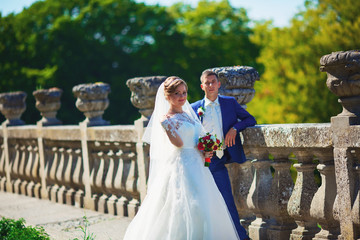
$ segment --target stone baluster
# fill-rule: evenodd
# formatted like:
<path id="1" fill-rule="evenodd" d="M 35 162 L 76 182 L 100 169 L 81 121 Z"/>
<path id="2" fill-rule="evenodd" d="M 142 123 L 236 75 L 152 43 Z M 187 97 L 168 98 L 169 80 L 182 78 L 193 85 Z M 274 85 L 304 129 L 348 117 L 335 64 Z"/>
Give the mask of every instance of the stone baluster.
<path id="1" fill-rule="evenodd" d="M 24 176 L 26 180 L 22 186 L 22 192 L 25 196 L 26 195 L 33 197 L 33 184 L 31 180 L 31 174 L 32 166 L 34 162 L 34 146 L 33 146 L 30 144 L 27 148 L 28 155 L 26 161 L 25 172 L 25 176 Z"/>
<path id="2" fill-rule="evenodd" d="M 130 148 L 126 155 L 126 162 L 125 164 L 129 166 L 125 167 L 128 169 L 128 173 L 125 185 L 126 191 L 131 192 L 133 196 L 132 200 L 130 202 L 129 200 L 128 209 L 128 213 L 129 217 L 134 217 L 137 212 L 140 205 L 140 203 L 137 188 L 138 171 L 137 170 L 136 156 L 134 148 Z"/>
<path id="3" fill-rule="evenodd" d="M 84 191 L 85 185 L 83 179 L 83 171 L 82 158 L 82 154 L 80 149 L 76 149 L 74 152 L 75 166 L 74 173 L 72 174 L 73 180 L 74 185 L 76 190 L 75 195 L 75 206 L 80 207 L 84 207 Z"/>
<path id="4" fill-rule="evenodd" d="M 129 202 L 128 198 L 124 196 L 121 196 L 118 200 L 116 206 L 117 210 L 117 214 L 120 216 L 129 216 L 128 212 L 128 208 Z"/>
<path id="5" fill-rule="evenodd" d="M 109 214 L 117 215 L 116 207 L 116 203 L 118 199 L 116 195 L 116 190 L 114 185 L 115 181 L 116 171 L 118 168 L 119 161 L 116 161 L 115 156 L 116 158 L 115 152 L 114 154 L 113 150 L 109 150 L 107 154 L 107 158 L 109 162 L 108 164 L 108 168 L 107 173 L 105 180 L 105 186 L 108 191 L 112 195 L 108 198 L 107 203 L 107 209 Z M 118 147 L 118 142 L 114 145 Z"/>
<path id="6" fill-rule="evenodd" d="M 124 192 L 125 188 L 125 184 L 124 171 L 125 170 L 124 165 L 124 154 L 123 150 L 120 149 L 115 153 L 116 157 L 116 161 L 118 161 L 114 182 L 114 186 L 115 190 L 121 193 Z M 128 200 L 125 196 L 121 196 L 116 203 L 116 207 L 117 215 L 122 216 L 128 216 L 128 205 L 129 201 Z"/>
<path id="7" fill-rule="evenodd" d="M 0 189 L 1 191 L 5 191 L 6 189 L 6 173 L 5 169 L 6 165 L 5 166 L 6 161 L 5 160 L 5 156 L 4 145 L 1 145 L 1 149 L 0 164 Z"/>
<path id="8" fill-rule="evenodd" d="M 249 227 L 249 237 L 254 240 L 259 239 L 267 239 L 267 229 L 268 225 L 267 220 L 269 216 L 268 211 L 267 202 L 271 187 L 272 177 L 270 167 L 269 154 L 267 149 L 263 148 L 254 148 L 251 153 L 251 158 L 255 159 L 252 162 L 255 169 L 253 181 L 250 188 L 249 193 L 247 200 L 247 204 L 250 210 L 252 210 L 256 217 Z"/>
<path id="9" fill-rule="evenodd" d="M 330 54 L 322 56 L 320 60 L 320 70 L 327 73 L 327 86 L 331 92 L 338 96 L 338 102 L 342 104 L 343 111 L 336 116 L 331 118 L 332 138 L 334 149 L 334 160 L 337 191 L 334 207 L 334 218 L 340 222 L 341 234 L 338 239 L 356 239 L 360 237 L 360 230 L 354 224 L 351 211 L 355 198 L 354 191 L 355 187 L 354 170 L 354 160 L 351 154 L 351 148 L 358 147 L 359 137 L 357 132 L 352 130 L 353 125 L 360 125 L 360 90 L 359 86 L 360 80 L 360 50 L 351 50 L 349 51 L 334 52 Z"/>
<path id="10" fill-rule="evenodd" d="M 48 183 L 51 184 L 49 191 L 50 193 L 50 200 L 53 202 L 57 202 L 57 192 L 59 188 L 59 187 L 57 184 L 56 178 L 56 174 L 60 159 L 59 158 L 60 152 L 58 147 L 53 147 L 52 150 L 52 154 L 50 162 L 49 160 L 48 171 L 49 169 L 48 178 Z"/>
<path id="11" fill-rule="evenodd" d="M 102 117 L 105 111 L 109 105 L 108 95 L 110 92 L 110 85 L 105 83 L 95 83 L 93 84 L 81 84 L 73 87 L 73 94 L 77 99 L 76 103 L 76 107 L 82 112 L 83 112 L 86 117 L 84 123 L 88 126 L 96 126 L 109 125 L 109 122 L 104 120 Z"/>
<path id="12" fill-rule="evenodd" d="M 23 112 L 25 111 L 26 107 L 25 98 L 26 100 L 27 95 L 25 92 L 19 91 L 18 92 L 2 93 L 0 95 L 0 112 L 5 116 L 6 120 L 4 123 L 7 126 L 11 126 L 24 125 L 25 123 L 20 118 Z"/>
<path id="13" fill-rule="evenodd" d="M 66 187 L 64 179 L 64 173 L 67 163 L 68 157 L 65 148 L 61 147 L 62 148 L 59 148 L 60 157 L 58 166 L 56 172 L 55 176 L 56 178 L 56 183 L 58 187 L 56 193 L 57 198 L 57 202 L 62 204 L 65 203 L 66 195 Z"/>
<path id="14" fill-rule="evenodd" d="M 127 177 L 125 186 L 126 190 L 132 192 L 136 192 L 137 190 L 137 186 L 136 184 L 138 176 L 137 172 L 136 155 L 134 152 L 128 152 L 126 158 L 129 161 L 125 164 L 128 164 L 129 169 L 129 173 Z"/>
<path id="15" fill-rule="evenodd" d="M 64 183 L 65 181 L 67 187 L 65 195 L 65 203 L 68 205 L 74 205 L 75 203 L 75 193 L 76 193 L 74 181 L 73 179 L 75 170 L 75 164 L 76 156 L 74 153 L 74 149 L 70 148 L 66 150 L 68 157 L 68 159 L 66 167 L 64 174 Z"/>
<path id="16" fill-rule="evenodd" d="M 230 67 L 220 67 L 209 69 L 217 73 L 220 83 L 221 81 L 221 86 L 218 92 L 223 95 L 235 97 L 239 104 L 244 108 L 246 108 L 246 104 L 250 102 L 253 98 L 255 94 L 254 86 L 255 82 L 260 79 L 259 74 L 255 68 L 247 66 L 234 66 Z"/>
<path id="17" fill-rule="evenodd" d="M 26 186 L 26 180 L 24 179 L 25 175 L 25 170 L 27 155 L 26 146 L 22 144 L 20 146 L 20 159 L 19 172 L 19 176 L 20 176 L 16 182 L 15 180 L 14 187 L 14 192 L 18 194 L 22 194 L 25 195 L 24 186 L 23 188 L 24 183 Z"/>
<path id="18" fill-rule="evenodd" d="M 227 165 L 229 172 L 234 199 L 239 215 L 241 224 L 248 232 L 248 228 L 252 221 L 255 219 L 253 214 L 248 207 L 246 202 L 249 194 L 250 189 L 254 174 L 253 173 L 253 169 L 251 161 L 247 161 L 241 164 L 231 164 Z"/>
<path id="19" fill-rule="evenodd" d="M 97 172 L 95 184 L 97 186 L 98 190 L 98 195 L 100 195 L 98 203 L 98 207 L 97 209 L 98 211 L 103 213 L 107 213 L 107 203 L 108 197 L 107 195 L 109 191 L 105 188 L 105 181 L 107 173 L 109 169 L 109 162 L 108 155 L 104 152 L 100 152 L 99 155 L 98 153 L 100 162 L 99 168 Z"/>
<path id="20" fill-rule="evenodd" d="M 267 231 L 267 239 L 280 240 L 289 239 L 292 229 L 296 228 L 296 225 L 294 221 L 289 215 L 287 211 L 287 206 L 293 190 L 294 184 L 290 174 L 291 163 L 288 158 L 290 154 L 290 149 L 277 148 L 277 149 L 271 152 L 274 158 L 271 164 L 274 170 L 274 177 L 272 183 L 268 201 L 269 205 L 268 209 L 272 218 L 272 221 L 270 221 L 270 225 Z"/>
<path id="21" fill-rule="evenodd" d="M 11 166 L 11 178 L 13 182 L 12 181 L 13 186 L 13 190 L 15 193 L 19 193 L 15 191 L 15 186 L 18 186 L 21 181 L 20 178 L 22 177 L 19 175 L 20 157 L 21 156 L 20 149 L 20 144 L 18 143 L 14 145 L 14 159 Z"/>
<path id="22" fill-rule="evenodd" d="M 305 240 L 312 239 L 318 231 L 315 219 L 310 216 L 310 208 L 313 197 L 318 188 L 315 181 L 314 176 L 314 170 L 316 165 L 313 162 L 313 154 L 306 149 L 296 149 L 294 153 L 297 158 L 299 163 L 293 165 L 298 172 L 294 189 L 288 203 L 288 212 L 290 216 L 294 218 L 297 225 L 297 228 L 292 231 L 290 238 L 292 240 Z"/>
<path id="23" fill-rule="evenodd" d="M 39 148 L 36 146 L 34 146 L 32 150 L 33 150 L 33 158 L 34 160 L 32 165 L 31 174 L 31 178 L 32 180 L 30 185 L 34 185 L 33 186 L 29 186 L 28 191 L 28 192 L 32 190 L 33 194 L 31 195 L 39 199 L 41 198 L 41 181 L 39 173 L 39 167 L 40 163 L 39 154 Z"/>
<path id="24" fill-rule="evenodd" d="M 97 193 L 98 186 L 96 185 L 97 175 L 100 165 L 100 163 L 99 156 L 100 158 L 103 154 L 104 153 L 101 151 L 96 152 L 92 152 L 89 160 L 90 178 L 91 193 L 91 198 L 90 200 L 92 205 L 92 210 L 97 210 L 98 203 L 99 197 Z"/>
<path id="25" fill-rule="evenodd" d="M 61 89 L 57 88 L 52 88 L 48 89 L 43 89 L 34 91 L 33 94 L 36 100 L 36 108 L 40 111 L 42 118 L 39 122 L 42 126 L 60 125 L 62 122 L 56 118 L 57 111 L 60 109 L 61 105 L 60 99 L 63 91 Z"/>
<path id="26" fill-rule="evenodd" d="M 311 203 L 310 214 L 314 219 L 316 219 L 321 227 L 321 231 L 314 236 L 313 240 L 330 239 L 337 239 L 339 234 L 339 223 L 334 219 L 333 212 L 333 208 L 335 200 L 336 194 L 336 183 L 334 163 L 333 151 L 332 147 L 328 149 L 320 149 L 315 151 L 315 155 L 318 157 L 319 161 L 317 168 L 319 170 L 321 177 L 321 185 L 315 194 Z"/>

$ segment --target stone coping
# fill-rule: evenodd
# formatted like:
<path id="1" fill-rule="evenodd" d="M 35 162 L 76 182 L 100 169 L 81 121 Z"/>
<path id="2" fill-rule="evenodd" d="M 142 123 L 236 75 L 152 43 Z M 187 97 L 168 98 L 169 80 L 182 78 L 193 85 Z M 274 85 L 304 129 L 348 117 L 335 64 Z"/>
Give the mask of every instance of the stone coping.
<path id="1" fill-rule="evenodd" d="M 333 144 L 332 145 L 331 127 L 330 123 L 321 123 L 317 124 L 313 123 L 306 123 L 302 124 L 271 124 L 257 125 L 247 129 L 242 132 L 244 140 L 244 147 L 249 148 L 255 147 L 276 148 L 331 148 Z"/>
<path id="2" fill-rule="evenodd" d="M 243 144 L 245 148 L 261 147 L 274 148 L 333 148 L 332 129 L 330 123 L 297 123 L 295 124 L 268 124 L 258 125 L 245 129 L 242 133 L 244 141 Z M 134 125 L 114 125 L 110 126 L 103 126 L 87 127 L 88 141 L 94 141 L 123 142 L 131 142 L 135 143 L 138 139 L 136 130 Z M 43 138 L 53 140 L 80 141 L 81 137 L 79 125 L 64 125 L 60 126 L 53 126 L 43 127 Z M 38 137 L 38 129 L 36 125 L 18 126 L 8 127 L 8 134 L 9 138 L 34 139 Z M 346 136 L 346 141 L 350 142 L 353 147 L 360 147 L 360 125 L 354 125 L 349 128 L 348 136 Z M 3 132 L 0 126 L 0 137 L 3 137 Z"/>
<path id="3" fill-rule="evenodd" d="M 87 137 L 89 141 L 97 141 L 120 142 L 137 142 L 137 133 L 135 129 L 134 125 L 113 125 L 111 126 L 105 126 L 87 127 Z M 63 125 L 61 126 L 53 126 L 43 127 L 42 130 L 43 138 L 53 140 L 77 141 L 81 141 L 81 136 L 80 129 L 79 125 Z M 25 126 L 8 127 L 8 134 L 9 138 L 32 139 L 38 138 L 38 132 L 40 129 L 35 125 L 23 125 Z M 0 137 L 3 137 L 2 127 L 0 127 Z"/>

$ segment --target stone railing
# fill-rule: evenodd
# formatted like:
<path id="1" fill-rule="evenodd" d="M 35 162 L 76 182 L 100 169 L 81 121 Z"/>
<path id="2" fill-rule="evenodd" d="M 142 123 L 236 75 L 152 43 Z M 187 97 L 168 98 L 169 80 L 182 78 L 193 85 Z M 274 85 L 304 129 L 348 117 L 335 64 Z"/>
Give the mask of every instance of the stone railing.
<path id="1" fill-rule="evenodd" d="M 1 158 L 0 162 L 1 190 L 44 199 L 49 199 L 54 202 L 68 204 L 114 214 L 134 216 L 140 202 L 139 192 L 137 188 L 138 171 L 136 146 L 137 132 L 133 125 L 122 126 L 95 127 L 83 129 L 78 126 L 62 126 L 44 127 L 32 125 L 26 125 L 19 127 L 2 127 L 1 135 L 2 141 Z"/>
<path id="2" fill-rule="evenodd" d="M 249 160 L 243 164 L 228 165 L 235 199 L 243 225 L 248 231 L 251 239 L 360 239 L 360 120 L 359 101 L 360 95 L 359 80 L 360 72 L 359 63 L 360 55 L 358 51 L 336 52 L 321 58 L 321 70 L 328 73 L 327 86 L 337 95 L 344 109 L 342 113 L 332 118 L 331 123 L 315 124 L 295 124 L 259 125 L 247 129 L 242 132 L 246 154 Z M 25 108 L 24 101 L 26 94 L 22 92 L 0 94 L 0 110 L 7 119 L 2 125 L 0 143 L 0 189 L 6 191 L 97 210 L 117 215 L 134 216 L 146 193 L 149 161 L 148 157 L 149 147 L 140 140 L 153 108 L 156 89 L 166 77 L 160 76 L 129 79 L 126 83 L 132 92 L 131 100 L 143 116 L 132 125 L 111 126 L 101 117 L 110 102 L 106 99 L 111 87 L 103 83 L 80 85 L 73 87 L 74 95 L 78 98 L 76 105 L 84 114 L 86 119 L 78 125 L 62 126 L 60 121 L 56 119 L 60 90 L 55 89 L 34 93 L 35 97 L 42 96 L 37 105 L 43 117 L 36 125 L 24 125 L 20 117 Z M 235 96 L 239 103 L 244 106 L 254 97 L 253 85 L 259 76 L 255 69 L 248 67 L 223 67 L 212 69 L 218 72 L 222 85 L 221 94 Z M 10 99 L 17 99 L 16 103 L 9 104 Z M 53 100 L 46 101 L 51 94 Z"/>

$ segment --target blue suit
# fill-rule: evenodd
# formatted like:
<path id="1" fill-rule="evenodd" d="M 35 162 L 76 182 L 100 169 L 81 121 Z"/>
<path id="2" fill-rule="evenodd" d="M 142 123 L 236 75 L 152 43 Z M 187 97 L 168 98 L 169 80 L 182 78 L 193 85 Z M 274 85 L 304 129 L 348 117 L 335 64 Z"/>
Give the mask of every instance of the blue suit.
<path id="1" fill-rule="evenodd" d="M 242 163 L 246 161 L 246 159 L 239 134 L 237 134 L 234 146 L 225 148 L 223 157 L 220 160 L 216 155 L 212 159 L 209 168 L 220 191 L 225 201 L 236 228 L 239 235 L 240 239 L 248 238 L 245 229 L 240 224 L 239 216 L 237 211 L 232 193 L 230 179 L 225 164 L 234 162 L 238 163 Z M 219 95 L 218 98 L 221 111 L 223 135 L 225 137 L 227 133 L 232 127 L 236 128 L 238 133 L 248 127 L 253 126 L 256 124 L 255 118 L 239 105 L 234 97 L 223 96 Z M 205 98 L 192 104 L 191 105 L 197 115 L 200 107 L 204 108 Z M 201 122 L 202 118 L 200 118 Z"/>

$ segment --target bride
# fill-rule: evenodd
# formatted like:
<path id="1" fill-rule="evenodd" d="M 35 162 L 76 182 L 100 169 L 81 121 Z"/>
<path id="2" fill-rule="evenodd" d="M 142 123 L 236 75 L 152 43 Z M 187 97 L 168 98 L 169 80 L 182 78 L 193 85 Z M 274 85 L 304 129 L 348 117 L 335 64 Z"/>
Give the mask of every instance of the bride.
<path id="1" fill-rule="evenodd" d="M 150 169 L 147 194 L 137 214 L 128 227 L 124 239 L 128 240 L 231 240 L 239 239 L 229 212 L 208 168 L 204 167 L 203 154 L 196 148 L 199 137 L 205 134 L 199 120 L 187 100 L 187 83 L 178 77 L 169 77 L 162 83 L 157 92 L 154 111 L 144 135 L 143 140 L 150 143 Z M 205 157 L 211 157 L 212 153 L 205 153 Z"/>

